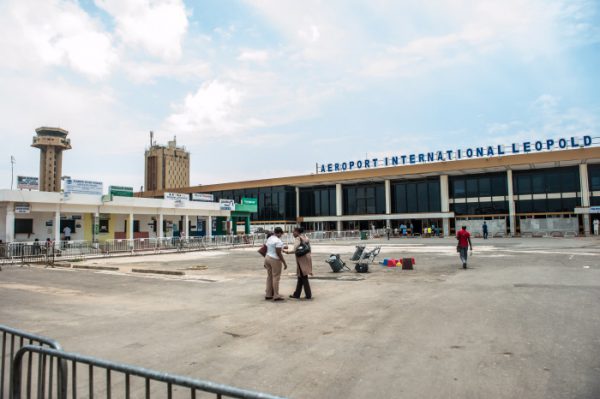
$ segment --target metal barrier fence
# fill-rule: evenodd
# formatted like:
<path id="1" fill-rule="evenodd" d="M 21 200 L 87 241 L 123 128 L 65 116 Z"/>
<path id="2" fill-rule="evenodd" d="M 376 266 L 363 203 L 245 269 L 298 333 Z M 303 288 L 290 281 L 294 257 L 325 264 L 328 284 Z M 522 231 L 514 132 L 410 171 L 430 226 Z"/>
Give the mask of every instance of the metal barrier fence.
<path id="1" fill-rule="evenodd" d="M 12 373 L 12 364 L 17 355 L 22 348 L 27 346 L 46 347 L 56 350 L 62 349 L 58 342 L 49 338 L 32 334 L 2 325 L 0 325 L 0 332 L 2 335 L 0 367 L 0 399 L 10 398 L 10 385 Z M 27 358 L 27 397 L 31 397 L 31 388 L 34 381 L 39 381 L 39 377 L 45 374 L 46 365 L 40 357 L 34 358 L 31 352 Z M 57 370 L 60 375 L 57 380 L 57 398 L 65 398 L 66 376 L 66 364 L 62 361 L 57 363 Z M 38 397 L 43 397 L 42 392 L 38 391 Z M 53 364 L 50 369 L 50 373 L 52 373 Z"/>
<path id="2" fill-rule="evenodd" d="M 99 243 L 88 241 L 63 241 L 59 243 L 49 242 L 16 242 L 0 244 L 0 264 L 15 263 L 44 263 L 52 266 L 56 260 L 75 260 L 93 257 L 101 257 L 149 253 L 172 252 L 184 252 L 223 248 L 231 248 L 261 245 L 266 239 L 266 233 L 248 235 L 224 235 L 208 237 L 191 237 L 181 238 L 177 237 L 126 239 L 114 239 Z M 360 239 L 361 231 L 320 231 L 307 233 L 307 237 L 313 242 L 353 240 Z M 293 242 L 294 238 L 291 233 L 287 233 L 282 236 L 282 240 L 288 244 Z M 371 238 L 370 231 L 367 237 Z"/>
<path id="3" fill-rule="evenodd" d="M 154 396 L 164 398 L 185 397 L 195 399 L 198 394 L 207 393 L 213 394 L 219 399 L 226 397 L 233 398 L 256 399 L 283 399 L 276 396 L 186 377 L 159 372 L 139 367 L 112 362 L 92 357 L 36 346 L 28 345 L 23 347 L 16 353 L 13 365 L 11 399 L 20 399 L 23 395 L 23 391 L 31 392 L 30 382 L 23 383 L 23 365 L 25 356 L 36 354 L 45 362 L 51 365 L 55 362 L 65 362 L 69 364 L 64 370 L 56 369 L 56 380 L 64 380 L 66 384 L 65 398 L 69 396 L 74 399 L 79 396 L 92 399 L 96 396 L 110 398 L 114 395 L 123 395 L 127 399 L 131 397 L 148 399 Z M 48 379 L 40 379 L 42 386 L 38 388 L 38 392 L 42 392 L 42 398 L 52 397 L 52 389 L 53 371 L 49 370 Z M 99 373 L 97 369 L 104 370 Z M 50 394 L 45 397 L 43 393 Z M 67 375 L 69 368 L 71 372 Z"/>

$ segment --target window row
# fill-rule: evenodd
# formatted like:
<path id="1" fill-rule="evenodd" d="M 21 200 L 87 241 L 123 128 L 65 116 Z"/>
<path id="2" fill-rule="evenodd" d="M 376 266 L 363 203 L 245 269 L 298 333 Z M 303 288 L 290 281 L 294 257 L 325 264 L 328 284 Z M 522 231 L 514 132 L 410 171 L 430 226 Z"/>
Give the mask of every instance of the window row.
<path id="1" fill-rule="evenodd" d="M 588 165 L 588 174 L 590 190 L 593 191 L 600 191 L 600 164 L 594 164 L 592 165 Z"/>
<path id="2" fill-rule="evenodd" d="M 580 198 L 563 198 L 559 199 L 551 199 L 529 200 L 523 200 L 515 201 L 516 213 L 534 213 L 557 212 L 573 212 L 575 207 L 580 206 Z"/>
<path id="3" fill-rule="evenodd" d="M 454 212 L 456 216 L 461 215 L 485 215 L 504 214 L 508 214 L 509 210 L 508 201 L 487 201 L 483 202 L 455 203 L 450 205 L 450 210 Z"/>
<path id="4" fill-rule="evenodd" d="M 504 196 L 508 195 L 507 176 L 503 171 L 499 173 L 463 176 L 449 176 L 449 189 L 451 198 L 465 198 L 499 196 Z"/>
<path id="5" fill-rule="evenodd" d="M 296 212 L 295 188 L 288 186 L 278 186 L 274 187 L 256 188 L 218 191 L 212 193 L 217 201 L 221 199 L 233 199 L 236 203 L 240 203 L 242 198 L 257 198 L 257 203 L 258 213 L 251 213 L 251 220 L 296 220 Z"/>
<path id="6" fill-rule="evenodd" d="M 392 213 L 441 212 L 441 207 L 440 186 L 439 179 L 428 179 L 417 181 L 397 181 L 391 183 L 392 199 Z"/>
<path id="7" fill-rule="evenodd" d="M 343 211 L 345 215 L 379 214 L 385 214 L 385 192 L 384 183 L 378 184 L 368 184 L 343 186 Z"/>
<path id="8" fill-rule="evenodd" d="M 336 216 L 336 190 L 335 186 L 329 186 L 327 187 L 313 187 L 300 189 L 300 216 Z"/>
<path id="9" fill-rule="evenodd" d="M 556 168 L 535 170 L 517 171 L 513 173 L 514 194 L 538 194 L 549 193 L 576 192 L 580 190 L 579 177 L 579 171 L 578 167 L 564 167 L 562 168 Z"/>

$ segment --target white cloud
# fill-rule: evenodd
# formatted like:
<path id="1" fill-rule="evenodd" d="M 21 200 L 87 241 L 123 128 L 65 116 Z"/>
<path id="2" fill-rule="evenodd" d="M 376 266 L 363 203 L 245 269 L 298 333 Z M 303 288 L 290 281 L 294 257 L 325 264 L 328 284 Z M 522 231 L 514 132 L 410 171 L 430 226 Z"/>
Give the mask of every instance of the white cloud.
<path id="1" fill-rule="evenodd" d="M 243 93 L 229 84 L 215 80 L 204 83 L 194 94 L 188 94 L 185 98 L 183 104 L 175 106 L 175 112 L 168 117 L 165 123 L 165 129 L 176 134 L 186 134 L 191 138 L 213 138 L 237 133 L 246 129 L 261 126 L 262 122 L 255 118 L 244 118 L 241 114 L 239 108 Z"/>
<path id="2" fill-rule="evenodd" d="M 4 4 L 0 10 L 0 46 L 3 50 L 1 65 L 16 69 L 34 69 L 40 66 L 67 66 L 75 71 L 93 78 L 99 78 L 107 76 L 118 61 L 117 53 L 113 47 L 111 35 L 102 28 L 99 22 L 93 19 L 74 2 L 57 0 L 41 1 L 10 1 Z"/>
<path id="3" fill-rule="evenodd" d="M 185 81 L 209 77 L 211 69 L 210 65 L 206 62 L 198 60 L 188 62 L 172 63 L 156 62 L 124 62 L 124 69 L 132 80 L 137 83 L 153 83 L 161 78 L 172 78 L 181 81 Z"/>
<path id="4" fill-rule="evenodd" d="M 96 0 L 96 5 L 111 15 L 116 23 L 116 32 L 125 44 L 133 48 L 140 46 L 153 56 L 166 60 L 176 60 L 180 58 L 182 51 L 182 42 L 188 27 L 188 21 L 185 6 L 181 0 Z"/>
<path id="5" fill-rule="evenodd" d="M 238 56 L 238 60 L 243 61 L 259 62 L 260 63 L 265 62 L 270 59 L 269 51 L 261 50 L 246 49 L 241 51 L 240 55 Z"/>
<path id="6" fill-rule="evenodd" d="M 488 124 L 488 133 L 492 134 L 498 141 L 504 143 L 535 138 L 543 138 L 562 137 L 571 135 L 576 136 L 590 135 L 595 136 L 600 129 L 599 109 L 576 106 L 565 106 L 559 96 L 548 94 L 542 94 L 532 101 L 528 109 L 529 118 L 521 120 L 515 120 L 508 122 L 498 122 Z"/>

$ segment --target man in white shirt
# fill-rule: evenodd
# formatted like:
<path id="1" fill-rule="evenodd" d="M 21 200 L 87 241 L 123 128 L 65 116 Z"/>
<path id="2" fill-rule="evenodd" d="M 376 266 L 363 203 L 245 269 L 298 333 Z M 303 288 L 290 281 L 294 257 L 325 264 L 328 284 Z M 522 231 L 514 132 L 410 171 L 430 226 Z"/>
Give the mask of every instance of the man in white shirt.
<path id="1" fill-rule="evenodd" d="M 63 229 L 64 239 L 66 241 L 70 241 L 71 237 L 71 230 L 69 226 L 67 226 Z"/>
<path id="2" fill-rule="evenodd" d="M 281 239 L 284 231 L 279 227 L 275 227 L 273 236 L 270 236 L 266 243 L 267 251 L 265 258 L 265 266 L 268 274 L 266 282 L 266 293 L 265 300 L 282 301 L 285 299 L 279 293 L 279 285 L 282 269 L 282 264 L 284 270 L 287 269 L 287 264 L 284 258 L 282 251 L 285 247 Z"/>

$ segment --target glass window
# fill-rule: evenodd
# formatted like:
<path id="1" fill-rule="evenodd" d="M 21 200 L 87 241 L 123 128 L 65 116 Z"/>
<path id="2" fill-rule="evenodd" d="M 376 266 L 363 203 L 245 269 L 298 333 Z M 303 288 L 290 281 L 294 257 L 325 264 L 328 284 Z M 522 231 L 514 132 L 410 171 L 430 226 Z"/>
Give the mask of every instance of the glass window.
<path id="1" fill-rule="evenodd" d="M 477 214 L 479 207 L 479 203 L 475 202 L 476 203 L 467 203 L 467 214 L 472 215 L 473 215 Z"/>
<path id="2" fill-rule="evenodd" d="M 507 213 L 509 212 L 508 201 L 493 201 L 493 203 L 494 213 L 499 214 Z"/>
<path id="3" fill-rule="evenodd" d="M 561 181 L 562 185 L 562 192 L 574 192 L 579 191 L 580 186 L 579 181 L 579 176 L 578 169 L 572 168 L 564 168 L 562 171 L 562 177 Z"/>
<path id="4" fill-rule="evenodd" d="M 403 183 L 395 185 L 394 190 L 394 199 L 392 213 L 407 213 L 406 200 L 406 184 Z"/>
<path id="5" fill-rule="evenodd" d="M 590 189 L 592 191 L 600 191 L 600 164 L 595 164 L 593 165 L 588 165 L 588 173 Z"/>
<path id="6" fill-rule="evenodd" d="M 479 178 L 479 196 L 482 197 L 487 197 L 492 195 L 491 190 L 491 180 L 489 177 L 483 176 Z"/>
<path id="7" fill-rule="evenodd" d="M 351 215 L 356 214 L 356 193 L 354 187 L 343 187 L 344 214 Z"/>
<path id="8" fill-rule="evenodd" d="M 453 198 L 464 198 L 466 193 L 465 188 L 465 183 L 464 178 L 455 178 L 453 179 L 452 180 L 452 194 Z"/>
<path id="9" fill-rule="evenodd" d="M 533 212 L 540 213 L 546 212 L 547 205 L 546 204 L 546 199 L 543 199 L 539 200 L 533 200 Z"/>
<path id="10" fill-rule="evenodd" d="M 436 179 L 437 180 L 429 180 L 429 205 L 428 212 L 441 212 L 440 182 Z"/>
<path id="11" fill-rule="evenodd" d="M 407 197 L 406 208 L 408 213 L 418 212 L 417 197 L 417 187 L 415 183 L 409 183 L 406 185 Z"/>
<path id="12" fill-rule="evenodd" d="M 476 214 L 494 214 L 495 212 L 492 202 L 479 202 L 479 205 Z"/>
<path id="13" fill-rule="evenodd" d="M 516 205 L 516 212 L 519 213 L 531 213 L 533 208 L 533 205 L 531 200 L 518 200 L 520 201 L 515 201 Z"/>
<path id="14" fill-rule="evenodd" d="M 467 204 L 465 203 L 455 203 L 457 204 L 452 204 L 452 208 L 456 215 L 463 215 L 467 214 Z"/>
<path id="15" fill-rule="evenodd" d="M 384 185 L 377 185 L 376 188 L 376 213 L 379 214 L 385 214 L 386 212 L 385 203 L 386 199 L 385 198 L 385 189 Z"/>
<path id="16" fill-rule="evenodd" d="M 546 207 L 547 205 L 546 211 L 549 212 L 561 212 L 562 210 L 562 200 L 560 199 L 548 199 L 547 202 Z"/>
<path id="17" fill-rule="evenodd" d="M 526 174 L 521 174 L 515 175 L 516 181 L 515 193 L 518 194 L 531 194 L 531 180 L 530 176 L 527 172 Z"/>
<path id="18" fill-rule="evenodd" d="M 427 212 L 428 208 L 428 182 L 424 181 L 417 183 L 417 191 L 418 201 L 417 203 L 419 212 Z"/>
<path id="19" fill-rule="evenodd" d="M 491 181 L 492 189 L 491 187 L 492 196 L 503 196 L 508 195 L 507 180 L 507 176 L 504 172 L 491 177 Z"/>
<path id="20" fill-rule="evenodd" d="M 320 190 L 321 202 L 321 211 L 320 215 L 323 216 L 328 216 L 330 215 L 329 208 L 329 191 L 326 189 L 322 189 L 324 190 Z"/>
<path id="21" fill-rule="evenodd" d="M 478 181 L 477 177 L 468 177 L 466 180 L 466 196 L 469 197 L 477 197 L 479 196 L 478 191 Z"/>
<path id="22" fill-rule="evenodd" d="M 545 179 L 545 173 L 541 173 L 537 172 L 532 174 L 531 178 L 532 184 L 532 192 L 535 194 L 541 194 L 546 192 Z"/>
<path id="23" fill-rule="evenodd" d="M 575 207 L 580 206 L 580 198 L 563 198 L 562 201 L 562 211 L 567 212 L 573 212 Z"/>
<path id="24" fill-rule="evenodd" d="M 554 171 L 552 172 L 548 172 L 546 175 L 546 192 L 549 193 L 559 193 L 562 191 L 561 184 L 561 173 L 557 172 L 558 171 Z"/>

